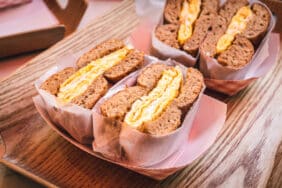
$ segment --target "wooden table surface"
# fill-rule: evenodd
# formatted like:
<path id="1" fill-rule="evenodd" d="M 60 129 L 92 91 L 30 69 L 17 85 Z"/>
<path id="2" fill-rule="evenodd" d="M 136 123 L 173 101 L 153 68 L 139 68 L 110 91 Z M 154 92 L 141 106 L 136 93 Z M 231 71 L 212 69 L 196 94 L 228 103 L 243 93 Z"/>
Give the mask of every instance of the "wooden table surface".
<path id="1" fill-rule="evenodd" d="M 214 145 L 199 158 L 183 170 L 159 182 L 112 164 L 93 157 L 81 151 L 64 140 L 49 128 L 37 112 L 31 98 L 37 94 L 32 83 L 54 64 L 58 58 L 70 52 L 77 52 L 82 49 L 110 38 L 126 38 L 133 28 L 139 23 L 135 14 L 133 0 L 123 2 L 112 12 L 96 20 L 87 27 L 79 32 L 73 34 L 33 59 L 14 74 L 0 83 L 0 127 L 1 137 L 0 150 L 1 162 L 11 168 L 47 186 L 74 187 L 91 187 L 95 186 L 114 187 L 156 187 L 160 186 L 179 187 L 282 187 L 282 79 L 282 61 L 280 52 L 279 60 L 275 68 L 265 76 L 234 97 L 222 98 L 228 105 L 228 111 L 227 120 Z"/>

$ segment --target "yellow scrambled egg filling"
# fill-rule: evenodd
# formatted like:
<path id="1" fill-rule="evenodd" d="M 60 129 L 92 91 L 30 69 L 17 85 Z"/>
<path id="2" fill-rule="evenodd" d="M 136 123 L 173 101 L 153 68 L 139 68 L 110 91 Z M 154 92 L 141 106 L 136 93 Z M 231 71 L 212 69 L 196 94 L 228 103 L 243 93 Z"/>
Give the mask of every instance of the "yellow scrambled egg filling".
<path id="1" fill-rule="evenodd" d="M 142 124 L 146 122 L 151 121 L 155 119 L 165 110 L 167 106 L 169 106 L 174 99 L 178 96 L 182 81 L 182 73 L 179 67 L 174 68 L 170 69 L 164 71 L 161 78 L 158 82 L 155 88 L 148 94 L 135 101 L 131 107 L 131 110 L 127 113 L 125 117 L 124 122 L 128 125 L 139 130 L 143 130 Z"/>
<path id="2" fill-rule="evenodd" d="M 193 25 L 197 18 L 200 12 L 201 2 L 201 0 L 189 0 L 189 3 L 188 0 L 184 0 L 183 4 L 182 5 L 182 9 L 180 15 L 180 25 L 178 33 L 178 39 L 179 43 L 183 45 L 187 39 L 191 37 L 193 32 Z"/>
<path id="3" fill-rule="evenodd" d="M 248 6 L 244 6 L 238 10 L 236 14 L 232 19 L 230 24 L 229 25 L 227 30 L 224 35 L 220 37 L 219 41 L 217 42 L 216 51 L 218 53 L 220 53 L 224 51 L 231 45 L 234 40 L 236 35 L 242 33 L 246 27 L 248 23 L 248 22 L 251 18 L 253 13 L 252 12 L 251 8 Z"/>
<path id="4" fill-rule="evenodd" d="M 74 98 L 84 93 L 94 80 L 104 73 L 104 72 L 120 62 L 121 60 L 125 58 L 128 53 L 130 49 L 131 48 L 125 47 L 123 48 L 118 50 L 112 53 L 94 61 L 93 61 L 86 66 L 80 69 L 71 76 L 63 83 L 60 85 L 60 89 L 58 95 L 57 95 L 59 99 L 60 99 L 64 102 L 69 102 Z"/>

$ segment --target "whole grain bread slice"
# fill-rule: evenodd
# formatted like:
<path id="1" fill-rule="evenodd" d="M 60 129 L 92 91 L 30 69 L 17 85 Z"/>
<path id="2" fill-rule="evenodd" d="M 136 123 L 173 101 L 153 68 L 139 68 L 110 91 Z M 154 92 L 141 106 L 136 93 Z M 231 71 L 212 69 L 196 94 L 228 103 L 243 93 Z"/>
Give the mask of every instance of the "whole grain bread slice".
<path id="1" fill-rule="evenodd" d="M 208 56 L 213 57 L 216 55 L 216 47 L 217 43 L 220 38 L 225 32 L 228 26 L 227 20 L 223 17 L 219 15 L 215 16 L 214 20 L 212 23 L 211 30 L 207 33 L 206 37 L 202 43 L 200 45 L 200 51 L 204 54 Z"/>
<path id="2" fill-rule="evenodd" d="M 181 88 L 179 96 L 174 100 L 176 103 L 178 107 L 185 115 L 187 112 L 193 104 L 198 97 L 203 88 L 204 84 L 204 79 L 202 74 L 201 73 L 201 72 L 194 68 L 188 68 L 186 74 L 186 78 L 184 83 L 182 87 Z"/>
<path id="3" fill-rule="evenodd" d="M 252 6 L 252 11 L 254 15 L 248 24 L 245 30 L 242 34 L 245 37 L 252 41 L 254 45 L 258 45 L 261 40 L 267 31 L 268 27 L 270 22 L 271 16 L 266 8 L 262 5 L 258 3 L 254 3 Z"/>
<path id="4" fill-rule="evenodd" d="M 78 68 L 80 68 L 86 65 L 92 61 L 102 57 L 111 53 L 115 51 L 124 47 L 125 45 L 123 41 L 116 39 L 110 39 L 98 45 L 89 51 L 82 55 L 76 63 Z"/>
<path id="5" fill-rule="evenodd" d="M 242 36 L 238 35 L 237 35 L 234 41 L 230 47 L 219 55 L 218 57 L 218 61 L 221 65 L 235 69 L 239 69 L 243 67 L 250 62 L 254 53 L 254 48 L 251 42 L 246 38 Z"/>
<path id="6" fill-rule="evenodd" d="M 103 103 L 100 107 L 101 112 L 104 116 L 121 120 L 123 120 L 123 119 L 125 115 L 130 109 L 132 104 L 138 99 L 147 93 L 146 89 L 140 86 L 132 86 L 134 87 L 129 87 L 125 89 L 118 92 L 110 98 Z"/>
<path id="7" fill-rule="evenodd" d="M 162 112 L 160 116 L 155 120 L 144 123 L 143 128 L 144 126 L 144 132 L 149 133 L 149 134 L 158 136 L 165 135 L 177 129 L 181 124 L 181 119 L 182 113 L 181 111 L 176 105 L 172 104 L 166 108 L 164 112 Z"/>
<path id="8" fill-rule="evenodd" d="M 183 0 L 167 0 L 166 5 L 164 11 L 164 19 L 166 23 L 175 24 L 176 24 L 180 21 L 179 20 L 181 9 L 182 4 Z"/>
<path id="9" fill-rule="evenodd" d="M 230 23 L 232 18 L 237 12 L 241 7 L 248 5 L 248 0 L 227 0 L 224 4 L 220 9 L 219 11 L 219 15 L 220 15 L 226 19 L 228 24 Z"/>
<path id="10" fill-rule="evenodd" d="M 124 77 L 132 72 L 136 71 L 138 69 L 143 65 L 144 61 L 144 53 L 141 52 L 135 49 L 132 49 L 128 54 L 122 61 L 105 72 L 104 75 L 108 80 L 115 83 L 116 82 L 120 80 Z"/>
<path id="11" fill-rule="evenodd" d="M 206 14 L 201 15 L 197 21 L 195 23 L 194 30 L 192 35 L 185 43 L 183 47 L 184 51 L 185 51 L 193 56 L 196 56 L 198 53 L 199 47 L 205 38 L 208 32 L 211 28 L 213 22 L 216 15 L 212 13 L 208 14 L 210 15 L 204 15 Z"/>
<path id="12" fill-rule="evenodd" d="M 200 15 L 206 15 L 213 14 L 217 14 L 219 7 L 219 0 L 202 0 L 201 5 L 201 11 Z"/>
<path id="13" fill-rule="evenodd" d="M 71 102 L 78 105 L 88 109 L 92 109 L 93 107 L 100 98 L 106 93 L 109 88 L 109 85 L 107 81 L 103 76 L 99 76 L 98 78 L 93 81 L 91 85 L 89 85 L 85 92 L 82 94 L 74 98 L 73 98 Z"/>
<path id="14" fill-rule="evenodd" d="M 155 36 L 161 41 L 169 46 L 173 47 L 174 48 L 179 49 L 180 47 L 180 46 L 177 39 L 178 33 L 179 25 L 171 24 L 167 24 L 163 25 L 159 25 L 156 29 L 155 32 Z"/>
<path id="15" fill-rule="evenodd" d="M 159 63 L 154 63 L 156 64 L 152 64 L 144 68 L 138 76 L 137 81 L 137 85 L 147 88 L 150 90 L 155 87 L 157 83 L 161 77 L 164 70 L 166 70 L 170 68 L 168 65 L 166 65 Z"/>
<path id="16" fill-rule="evenodd" d="M 56 73 L 51 76 L 41 84 L 40 88 L 48 92 L 53 95 L 57 95 L 57 94 L 59 91 L 60 85 L 66 80 L 74 73 L 75 73 L 75 68 L 69 67 L 66 68 Z"/>

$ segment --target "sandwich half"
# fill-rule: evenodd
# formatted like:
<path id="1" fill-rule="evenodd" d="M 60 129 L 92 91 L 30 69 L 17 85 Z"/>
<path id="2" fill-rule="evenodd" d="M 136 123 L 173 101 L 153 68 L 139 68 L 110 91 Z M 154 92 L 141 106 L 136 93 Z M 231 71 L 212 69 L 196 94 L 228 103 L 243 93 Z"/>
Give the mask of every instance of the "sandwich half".
<path id="1" fill-rule="evenodd" d="M 216 17 L 210 32 L 207 35 L 205 39 L 201 45 L 201 52 L 206 55 L 212 57 L 216 58 L 221 65 L 234 69 L 239 69 L 243 67 L 250 62 L 255 52 L 255 49 L 264 36 L 267 31 L 270 22 L 271 16 L 269 12 L 266 7 L 259 3 L 255 3 L 250 6 L 247 0 L 228 0 L 219 11 L 219 15 Z"/>
<path id="2" fill-rule="evenodd" d="M 129 126 L 137 130 L 153 135 L 159 136 L 168 134 L 180 127 L 185 116 L 193 104 L 199 96 L 204 86 L 203 76 L 199 71 L 193 68 L 188 68 L 184 76 L 179 66 L 170 66 L 159 63 L 156 63 L 148 66 L 142 70 L 137 79 L 137 83 L 135 86 L 129 87 L 115 94 L 101 105 L 100 108 L 102 115 L 116 120 L 122 122 L 123 126 Z"/>
<path id="3" fill-rule="evenodd" d="M 182 49 L 193 56 L 197 55 L 200 43 L 203 41 L 207 33 L 211 26 L 213 20 L 217 13 L 219 5 L 219 0 L 168 0 L 165 7 L 164 12 L 164 24 L 157 27 L 155 31 L 155 35 L 159 40 L 168 45 L 174 48 Z"/>
<path id="4" fill-rule="evenodd" d="M 88 109 L 91 109 L 95 104 L 107 91 L 111 85 L 117 82 L 129 74 L 142 66 L 144 62 L 144 54 L 141 52 L 125 45 L 121 40 L 109 40 L 100 44 L 88 52 L 81 56 L 77 62 L 77 68 L 68 67 L 54 74 L 42 83 L 41 89 L 45 90 L 51 94 L 56 96 L 59 100 L 65 103 L 73 103 Z"/>

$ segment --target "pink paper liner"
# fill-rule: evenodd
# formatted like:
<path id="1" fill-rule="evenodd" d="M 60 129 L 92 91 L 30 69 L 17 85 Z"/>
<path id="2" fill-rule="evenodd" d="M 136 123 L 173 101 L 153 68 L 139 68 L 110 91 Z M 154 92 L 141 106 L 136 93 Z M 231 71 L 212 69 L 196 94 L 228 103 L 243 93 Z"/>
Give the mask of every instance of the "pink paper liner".
<path id="1" fill-rule="evenodd" d="M 268 72 L 273 68 L 277 61 L 279 56 L 280 48 L 280 39 L 279 34 L 275 33 L 271 33 L 270 37 L 268 41 L 268 52 L 269 54 L 255 71 L 256 72 L 257 76 L 242 80 L 224 80 L 208 78 L 205 78 L 205 83 L 207 87 L 218 92 L 220 92 L 226 94 L 230 96 L 237 94 L 237 93 L 245 88 L 260 77 L 267 73 Z"/>
<path id="2" fill-rule="evenodd" d="M 168 158 L 176 152 L 178 151 L 181 144 L 187 137 L 193 121 L 198 109 L 199 102 L 201 99 L 205 86 L 203 88 L 201 93 L 185 117 L 181 127 L 175 131 L 167 135 L 161 136 L 155 136 L 143 133 L 128 126 L 122 126 L 116 121 L 106 117 L 103 117 L 100 113 L 100 105 L 106 100 L 125 87 L 135 85 L 138 73 L 130 76 L 114 88 L 110 89 L 108 94 L 101 98 L 97 103 L 93 110 L 93 124 L 94 138 L 93 147 L 94 151 L 99 152 L 107 157 L 117 161 L 125 161 L 134 165 L 148 167 L 156 164 Z M 186 67 L 179 64 L 173 60 L 161 61 L 147 55 L 146 60 L 149 64 L 159 62 L 169 65 L 175 66 L 177 65 L 181 67 L 184 76 L 186 72 Z"/>
<path id="3" fill-rule="evenodd" d="M 225 121 L 227 108 L 226 104 L 205 95 L 203 95 L 202 99 L 199 105 L 199 113 L 197 113 L 191 129 L 189 138 L 182 143 L 180 151 L 163 162 L 153 166 L 147 168 L 136 166 L 130 165 L 125 162 L 120 162 L 109 159 L 98 153 L 93 151 L 91 147 L 87 145 L 83 145 L 75 140 L 69 135 L 59 129 L 52 121 L 50 117 L 45 109 L 45 104 L 41 97 L 39 96 L 34 97 L 33 100 L 36 108 L 41 116 L 51 128 L 69 142 L 77 147 L 82 150 L 94 156 L 104 160 L 121 166 L 136 172 L 150 177 L 159 180 L 161 180 L 165 178 L 188 165 L 203 154 L 213 143 L 216 139 Z M 204 116 L 206 118 L 201 118 Z"/>

